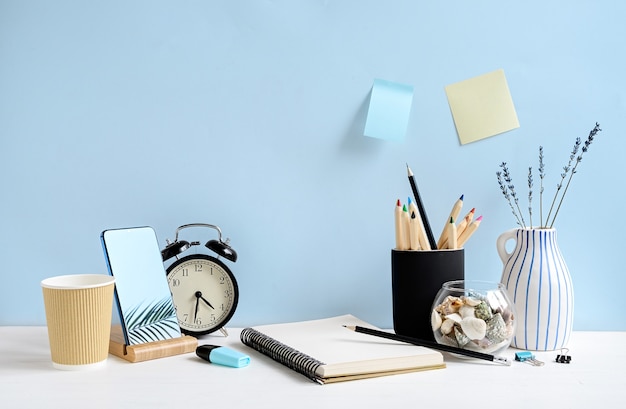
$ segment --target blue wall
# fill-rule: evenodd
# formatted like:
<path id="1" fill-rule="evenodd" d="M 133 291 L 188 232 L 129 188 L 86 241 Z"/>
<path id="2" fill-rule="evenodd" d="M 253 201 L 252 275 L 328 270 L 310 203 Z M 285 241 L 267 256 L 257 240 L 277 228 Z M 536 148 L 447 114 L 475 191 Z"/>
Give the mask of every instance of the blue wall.
<path id="1" fill-rule="evenodd" d="M 519 188 L 523 188 L 528 166 L 536 166 L 538 145 L 544 145 L 547 176 L 546 192 L 552 192 L 576 137 L 585 138 L 597 120 L 603 128 L 581 165 L 557 220 L 560 247 L 573 276 L 575 291 L 575 330 L 626 330 L 626 319 L 607 306 L 621 299 L 626 280 L 621 259 L 623 236 L 626 69 L 624 55 L 626 4 L 618 1 L 326 1 L 105 1 L 0 1 L 0 165 L 2 224 L 0 231 L 0 325 L 44 325 L 45 319 L 39 281 L 57 274 L 107 273 L 98 236 L 106 228 L 151 225 L 163 246 L 181 223 L 202 222 L 218 224 L 240 256 L 233 268 L 241 287 L 240 304 L 231 326 L 306 319 L 349 312 L 382 327 L 391 327 L 390 248 L 394 245 L 393 212 L 395 201 L 410 195 L 405 166 L 407 161 L 415 171 L 428 213 L 437 235 L 455 199 L 464 193 L 466 210 L 474 206 L 485 221 L 466 247 L 467 278 L 498 280 L 503 267 L 494 247 L 498 234 L 516 225 L 495 181 L 499 163 L 507 161 Z M 468 145 L 460 146 L 443 86 L 501 68 L 505 71 L 521 128 Z M 415 94 L 405 142 L 388 142 L 362 136 L 371 86 L 375 77 L 415 86 Z"/>

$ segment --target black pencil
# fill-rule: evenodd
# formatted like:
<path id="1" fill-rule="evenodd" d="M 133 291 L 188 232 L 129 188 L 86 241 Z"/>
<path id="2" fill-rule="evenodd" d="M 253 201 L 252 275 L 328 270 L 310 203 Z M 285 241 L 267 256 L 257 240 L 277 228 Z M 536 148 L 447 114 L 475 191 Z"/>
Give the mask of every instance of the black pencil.
<path id="1" fill-rule="evenodd" d="M 408 177 L 413 193 L 415 201 L 422 219 L 426 235 L 430 245 L 431 250 L 436 250 L 437 246 L 427 215 L 425 211 L 413 173 L 407 163 L 407 171 Z"/>
<path id="2" fill-rule="evenodd" d="M 509 366 L 511 365 L 511 361 L 505 357 L 500 357 L 492 355 L 464 349 L 441 344 L 434 342 L 395 334 L 358 326 L 343 326 L 346 328 L 356 332 L 367 334 L 392 340 L 399 341 L 415 345 L 443 351 L 494 362 Z"/>

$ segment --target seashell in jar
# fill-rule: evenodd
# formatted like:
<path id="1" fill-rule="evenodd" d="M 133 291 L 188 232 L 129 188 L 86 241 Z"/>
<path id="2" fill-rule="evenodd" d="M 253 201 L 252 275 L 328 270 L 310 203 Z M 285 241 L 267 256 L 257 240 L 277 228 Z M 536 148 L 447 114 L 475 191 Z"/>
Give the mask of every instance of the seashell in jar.
<path id="1" fill-rule="evenodd" d="M 431 326 L 433 331 L 437 330 L 441 327 L 442 323 L 442 319 L 439 313 L 435 310 L 433 310 L 431 314 Z"/>
<path id="2" fill-rule="evenodd" d="M 479 340 L 473 341 L 477 346 L 484 349 L 485 348 L 487 348 L 491 346 L 495 343 L 490 340 L 486 337 L 484 338 Z"/>
<path id="3" fill-rule="evenodd" d="M 475 308 L 475 316 L 480 319 L 486 321 L 490 320 L 493 316 L 493 313 L 491 309 L 487 303 L 483 301 L 481 301 Z"/>
<path id="4" fill-rule="evenodd" d="M 473 297 L 463 297 L 463 300 L 465 304 L 469 306 L 474 307 L 481 303 L 481 300 Z"/>
<path id="5" fill-rule="evenodd" d="M 475 308 L 471 306 L 467 305 L 463 305 L 459 310 L 458 314 L 463 318 L 470 317 L 475 317 Z"/>
<path id="6" fill-rule="evenodd" d="M 505 322 L 500 313 L 496 313 L 491 320 L 490 319 L 487 323 L 486 337 L 495 343 L 498 343 L 503 341 L 508 337 L 508 333 Z"/>
<path id="7" fill-rule="evenodd" d="M 459 323 L 462 321 L 463 317 L 461 317 L 461 315 L 457 313 L 453 313 L 453 314 L 446 315 L 445 318 L 453 321 L 457 323 Z"/>
<path id="8" fill-rule="evenodd" d="M 458 297 L 448 295 L 438 307 L 437 305 L 437 310 L 444 315 L 446 315 L 458 312 L 459 309 L 463 304 L 462 300 Z"/>
<path id="9" fill-rule="evenodd" d="M 445 335 L 441 338 L 440 342 L 441 344 L 457 347 L 459 346 L 457 341 L 453 336 L 449 335 Z"/>
<path id="10" fill-rule="evenodd" d="M 512 309 L 508 308 L 500 311 L 500 313 L 504 321 L 504 322 L 508 324 L 510 322 L 514 320 Z"/>
<path id="11" fill-rule="evenodd" d="M 442 334 L 447 335 L 451 333 L 454 327 L 455 323 L 456 322 L 450 319 L 447 319 L 443 321 L 443 322 L 440 329 L 442 333 Z"/>
<path id="12" fill-rule="evenodd" d="M 470 338 L 461 331 L 456 327 L 454 327 L 454 334 L 459 347 L 462 348 L 466 345 L 471 341 Z"/>
<path id="13" fill-rule="evenodd" d="M 474 317 L 465 317 L 461 322 L 461 328 L 467 337 L 472 340 L 479 340 L 485 337 L 486 333 L 487 326 L 486 322 L 481 319 Z"/>

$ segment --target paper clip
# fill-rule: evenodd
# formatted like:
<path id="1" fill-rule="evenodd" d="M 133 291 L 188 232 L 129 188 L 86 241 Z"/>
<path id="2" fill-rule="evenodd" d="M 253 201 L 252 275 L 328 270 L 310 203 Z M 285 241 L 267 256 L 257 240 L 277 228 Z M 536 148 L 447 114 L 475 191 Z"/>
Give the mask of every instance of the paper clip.
<path id="1" fill-rule="evenodd" d="M 555 361 L 558 363 L 564 363 L 569 364 L 571 361 L 571 356 L 563 354 L 563 351 L 565 351 L 565 353 L 569 353 L 569 349 L 567 348 L 561 348 L 561 354 L 557 354 Z"/>
<path id="2" fill-rule="evenodd" d="M 524 362 L 530 364 L 534 366 L 543 366 L 544 362 L 537 360 L 533 354 L 531 352 L 527 351 L 523 351 L 519 352 L 515 352 L 515 360 L 520 362 Z"/>

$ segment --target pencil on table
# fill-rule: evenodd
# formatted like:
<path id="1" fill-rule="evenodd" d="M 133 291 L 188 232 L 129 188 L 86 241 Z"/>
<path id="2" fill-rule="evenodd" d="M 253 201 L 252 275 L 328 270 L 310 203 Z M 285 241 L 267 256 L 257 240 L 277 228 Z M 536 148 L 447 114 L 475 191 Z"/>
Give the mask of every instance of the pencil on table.
<path id="1" fill-rule="evenodd" d="M 494 362 L 500 364 L 510 366 L 511 362 L 509 358 L 482 353 L 468 349 L 464 349 L 444 344 L 440 344 L 433 341 L 419 339 L 382 331 L 365 327 L 344 325 L 344 327 L 352 331 L 392 340 L 403 342 L 415 345 L 453 353 Z"/>

